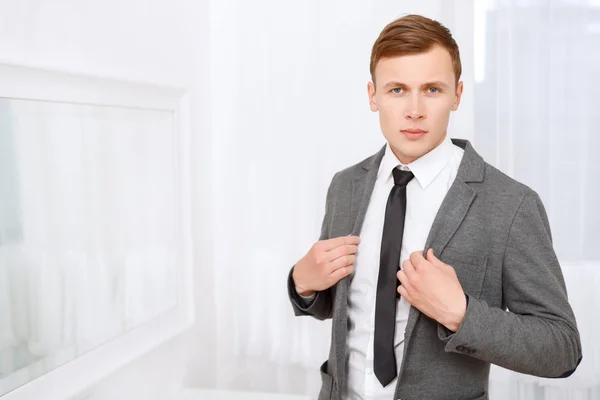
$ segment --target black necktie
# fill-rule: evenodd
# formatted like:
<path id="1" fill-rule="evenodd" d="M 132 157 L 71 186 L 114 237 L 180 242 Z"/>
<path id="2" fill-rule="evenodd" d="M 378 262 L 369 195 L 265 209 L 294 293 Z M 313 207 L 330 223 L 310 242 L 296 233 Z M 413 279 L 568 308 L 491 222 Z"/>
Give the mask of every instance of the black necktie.
<path id="1" fill-rule="evenodd" d="M 404 171 L 394 168 L 393 173 L 395 185 L 391 190 L 387 201 L 382 238 L 380 258 L 380 266 L 377 287 L 375 318 L 374 347 L 374 373 L 384 387 L 388 385 L 395 377 L 397 373 L 394 344 L 396 320 L 397 288 L 399 283 L 397 279 L 397 274 L 400 264 L 400 255 L 404 226 L 406 207 L 406 186 L 414 176 L 411 171 Z"/>

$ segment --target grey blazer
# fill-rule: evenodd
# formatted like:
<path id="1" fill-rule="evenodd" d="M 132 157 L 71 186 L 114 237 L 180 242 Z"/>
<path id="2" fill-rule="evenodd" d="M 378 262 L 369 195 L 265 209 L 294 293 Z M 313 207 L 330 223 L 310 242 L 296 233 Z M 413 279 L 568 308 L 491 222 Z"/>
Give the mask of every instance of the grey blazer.
<path id="1" fill-rule="evenodd" d="M 572 375 L 582 359 L 580 338 L 574 314 L 569 304 L 563 276 L 553 248 L 551 233 L 545 209 L 537 193 L 486 163 L 467 140 L 452 139 L 453 143 L 465 150 L 456 178 L 441 205 L 423 250 L 432 248 L 439 259 L 453 267 L 468 298 L 465 319 L 457 332 L 453 333 L 412 306 L 405 332 L 405 344 L 394 399 L 410 400 L 465 399 L 487 399 L 490 363 L 521 373 L 550 378 L 563 378 Z M 288 276 L 288 294 L 296 316 L 311 316 L 320 320 L 332 318 L 332 331 L 329 357 L 320 368 L 322 384 L 318 400 L 341 400 L 347 386 L 347 301 L 350 276 L 341 280 L 334 286 L 317 294 L 313 301 L 306 305 L 296 292 L 292 277 L 293 266 Z M 379 152 L 357 164 L 335 174 L 328 189 L 325 215 L 319 240 L 348 235 L 359 235 L 384 151 L 385 145 Z"/>

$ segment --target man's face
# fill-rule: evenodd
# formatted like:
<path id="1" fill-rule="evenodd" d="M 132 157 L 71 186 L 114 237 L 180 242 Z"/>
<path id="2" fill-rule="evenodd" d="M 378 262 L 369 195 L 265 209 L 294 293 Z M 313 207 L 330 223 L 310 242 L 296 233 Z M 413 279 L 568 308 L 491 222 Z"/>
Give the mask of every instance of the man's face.
<path id="1" fill-rule="evenodd" d="M 379 111 L 380 128 L 395 154 L 402 163 L 407 164 L 426 154 L 440 144 L 445 138 L 451 110 L 455 111 L 458 107 L 463 88 L 462 81 L 457 86 L 450 53 L 441 46 L 434 46 L 431 50 L 425 53 L 383 59 L 378 62 L 374 71 L 376 87 L 369 81 L 368 88 L 370 107 L 372 111 Z"/>

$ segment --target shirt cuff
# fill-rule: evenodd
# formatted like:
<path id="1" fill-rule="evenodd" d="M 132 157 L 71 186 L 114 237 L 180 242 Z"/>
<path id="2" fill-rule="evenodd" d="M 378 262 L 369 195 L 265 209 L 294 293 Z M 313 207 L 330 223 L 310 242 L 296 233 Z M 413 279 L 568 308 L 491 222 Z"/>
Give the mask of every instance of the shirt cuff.
<path id="1" fill-rule="evenodd" d="M 309 296 L 304 296 L 298 293 L 298 295 L 302 301 L 305 306 L 306 306 L 310 305 L 315 298 L 316 296 L 316 292 Z"/>

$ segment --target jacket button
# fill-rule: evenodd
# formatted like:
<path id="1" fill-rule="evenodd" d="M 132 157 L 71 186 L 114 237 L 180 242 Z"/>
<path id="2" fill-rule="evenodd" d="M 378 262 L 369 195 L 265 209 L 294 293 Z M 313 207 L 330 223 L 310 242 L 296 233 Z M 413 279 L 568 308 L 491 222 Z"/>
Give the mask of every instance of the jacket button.
<path id="1" fill-rule="evenodd" d="M 461 352 L 464 352 L 466 350 L 465 346 L 461 345 L 460 345 L 456 347 L 456 351 L 457 350 Z"/>

